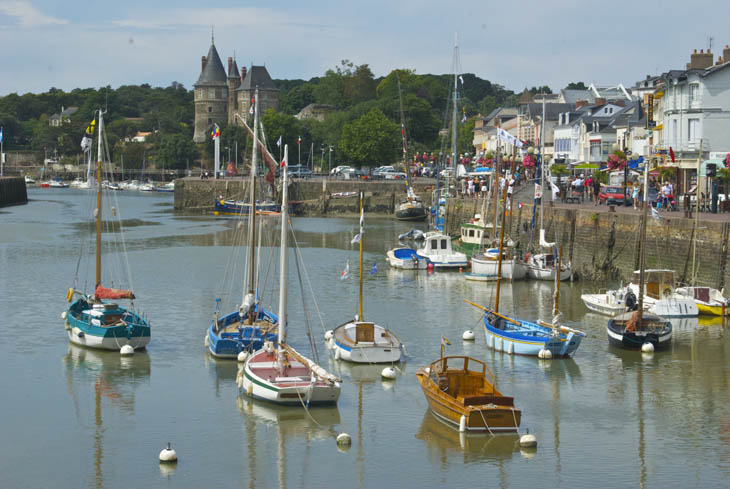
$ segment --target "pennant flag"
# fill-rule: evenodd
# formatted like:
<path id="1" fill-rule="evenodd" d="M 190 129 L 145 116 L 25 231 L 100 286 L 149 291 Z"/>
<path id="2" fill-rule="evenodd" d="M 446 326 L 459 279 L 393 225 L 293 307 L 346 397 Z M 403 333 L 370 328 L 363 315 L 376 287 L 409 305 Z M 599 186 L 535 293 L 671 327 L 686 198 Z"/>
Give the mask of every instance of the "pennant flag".
<path id="1" fill-rule="evenodd" d="M 281 147 L 282 141 L 282 137 L 281 135 L 277 141 L 277 147 Z"/>
<path id="2" fill-rule="evenodd" d="M 364 215 L 363 210 L 361 207 L 360 224 L 360 232 L 351 240 L 351 244 L 360 243 L 361 240 L 364 232 Z M 362 192 L 360 195 L 360 199 L 362 200 Z"/>
<path id="3" fill-rule="evenodd" d="M 377 273 L 377 266 L 376 261 L 374 261 L 370 271 L 369 274 L 371 276 Z"/>
<path id="4" fill-rule="evenodd" d="M 464 84 L 464 81 L 462 75 L 459 75 L 459 79 L 462 85 Z"/>
<path id="5" fill-rule="evenodd" d="M 250 115 L 254 115 L 254 107 L 252 104 L 249 110 Z"/>
<path id="6" fill-rule="evenodd" d="M 350 267 L 349 264 L 349 258 L 346 263 L 346 266 L 342 273 L 341 272 L 340 280 L 344 280 L 348 278 L 349 274 Z"/>
<path id="7" fill-rule="evenodd" d="M 661 214 L 659 212 L 656 208 L 652 207 L 651 210 L 652 215 L 651 217 L 656 220 L 661 220 L 662 218 Z"/>
<path id="8" fill-rule="evenodd" d="M 216 139 L 220 137 L 220 130 L 218 125 L 216 124 L 214 124 L 214 126 L 211 132 L 211 137 L 212 139 Z"/>
<path id="9" fill-rule="evenodd" d="M 301 136 L 299 136 L 297 142 L 298 146 L 301 142 Z"/>
<path id="10" fill-rule="evenodd" d="M 441 338 L 441 346 L 450 345 L 452 344 L 450 342 L 447 338 L 442 335 Z"/>
<path id="11" fill-rule="evenodd" d="M 0 143 L 4 142 L 3 141 L 3 130 L 0 126 Z"/>
<path id="12" fill-rule="evenodd" d="M 280 164 L 281 168 L 287 167 L 286 166 L 286 159 L 285 159 L 281 161 L 281 166 Z"/>
<path id="13" fill-rule="evenodd" d="M 520 210 L 523 206 L 523 203 L 521 202 L 518 203 L 518 207 Z"/>
<path id="14" fill-rule="evenodd" d="M 670 157 L 672 162 L 674 163 L 675 161 L 675 155 L 672 147 L 670 147 L 669 150 Z"/>
<path id="15" fill-rule="evenodd" d="M 88 136 L 93 136 L 95 129 L 95 119 L 93 119 L 86 128 L 85 133 Z"/>
<path id="16" fill-rule="evenodd" d="M 89 137 L 85 136 L 82 138 L 81 145 L 82 151 L 86 152 L 87 151 L 91 149 L 92 140 Z"/>

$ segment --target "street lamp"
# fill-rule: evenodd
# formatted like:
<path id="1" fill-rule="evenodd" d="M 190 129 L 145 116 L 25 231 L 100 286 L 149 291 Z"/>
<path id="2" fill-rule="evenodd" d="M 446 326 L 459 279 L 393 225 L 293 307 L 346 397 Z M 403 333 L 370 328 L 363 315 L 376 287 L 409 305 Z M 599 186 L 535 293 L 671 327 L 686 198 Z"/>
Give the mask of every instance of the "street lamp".
<path id="1" fill-rule="evenodd" d="M 328 170 L 332 171 L 331 170 L 332 166 L 331 168 L 332 162 L 331 163 L 333 148 L 330 144 L 329 146 L 329 157 Z"/>

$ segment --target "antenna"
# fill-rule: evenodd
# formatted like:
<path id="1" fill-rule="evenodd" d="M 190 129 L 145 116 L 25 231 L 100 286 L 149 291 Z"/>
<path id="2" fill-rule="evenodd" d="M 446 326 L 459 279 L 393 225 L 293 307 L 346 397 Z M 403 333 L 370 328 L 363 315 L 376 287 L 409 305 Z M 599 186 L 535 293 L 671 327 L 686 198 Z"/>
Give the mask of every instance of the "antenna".
<path id="1" fill-rule="evenodd" d="M 708 38 L 708 53 L 710 53 L 712 52 L 712 48 L 714 41 L 714 37 L 710 36 Z"/>
<path id="2" fill-rule="evenodd" d="M 214 44 L 214 28 L 215 27 L 211 26 L 211 43 Z"/>

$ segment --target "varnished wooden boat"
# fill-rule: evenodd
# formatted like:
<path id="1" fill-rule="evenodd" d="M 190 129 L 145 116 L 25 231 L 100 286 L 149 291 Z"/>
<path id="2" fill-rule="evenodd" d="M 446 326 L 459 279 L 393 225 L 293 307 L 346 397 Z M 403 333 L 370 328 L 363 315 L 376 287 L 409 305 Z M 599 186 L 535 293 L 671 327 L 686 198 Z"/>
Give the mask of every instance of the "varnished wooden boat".
<path id="1" fill-rule="evenodd" d="M 513 398 L 505 396 L 496 389 L 493 376 L 484 362 L 468 356 L 447 356 L 432 362 L 429 367 L 422 367 L 416 373 L 430 408 L 434 414 L 443 420 L 458 427 L 462 431 L 469 431 L 495 433 L 517 433 L 521 418 L 521 411 L 514 407 Z"/>

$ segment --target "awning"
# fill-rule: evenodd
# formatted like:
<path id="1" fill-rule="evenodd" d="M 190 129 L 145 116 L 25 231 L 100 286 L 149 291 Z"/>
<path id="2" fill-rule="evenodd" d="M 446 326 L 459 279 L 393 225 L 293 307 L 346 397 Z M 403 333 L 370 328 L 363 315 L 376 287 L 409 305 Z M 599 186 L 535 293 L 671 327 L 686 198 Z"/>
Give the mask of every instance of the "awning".
<path id="1" fill-rule="evenodd" d="M 599 165 L 591 163 L 584 162 L 580 162 L 580 163 L 572 167 L 575 169 L 598 169 Z"/>

